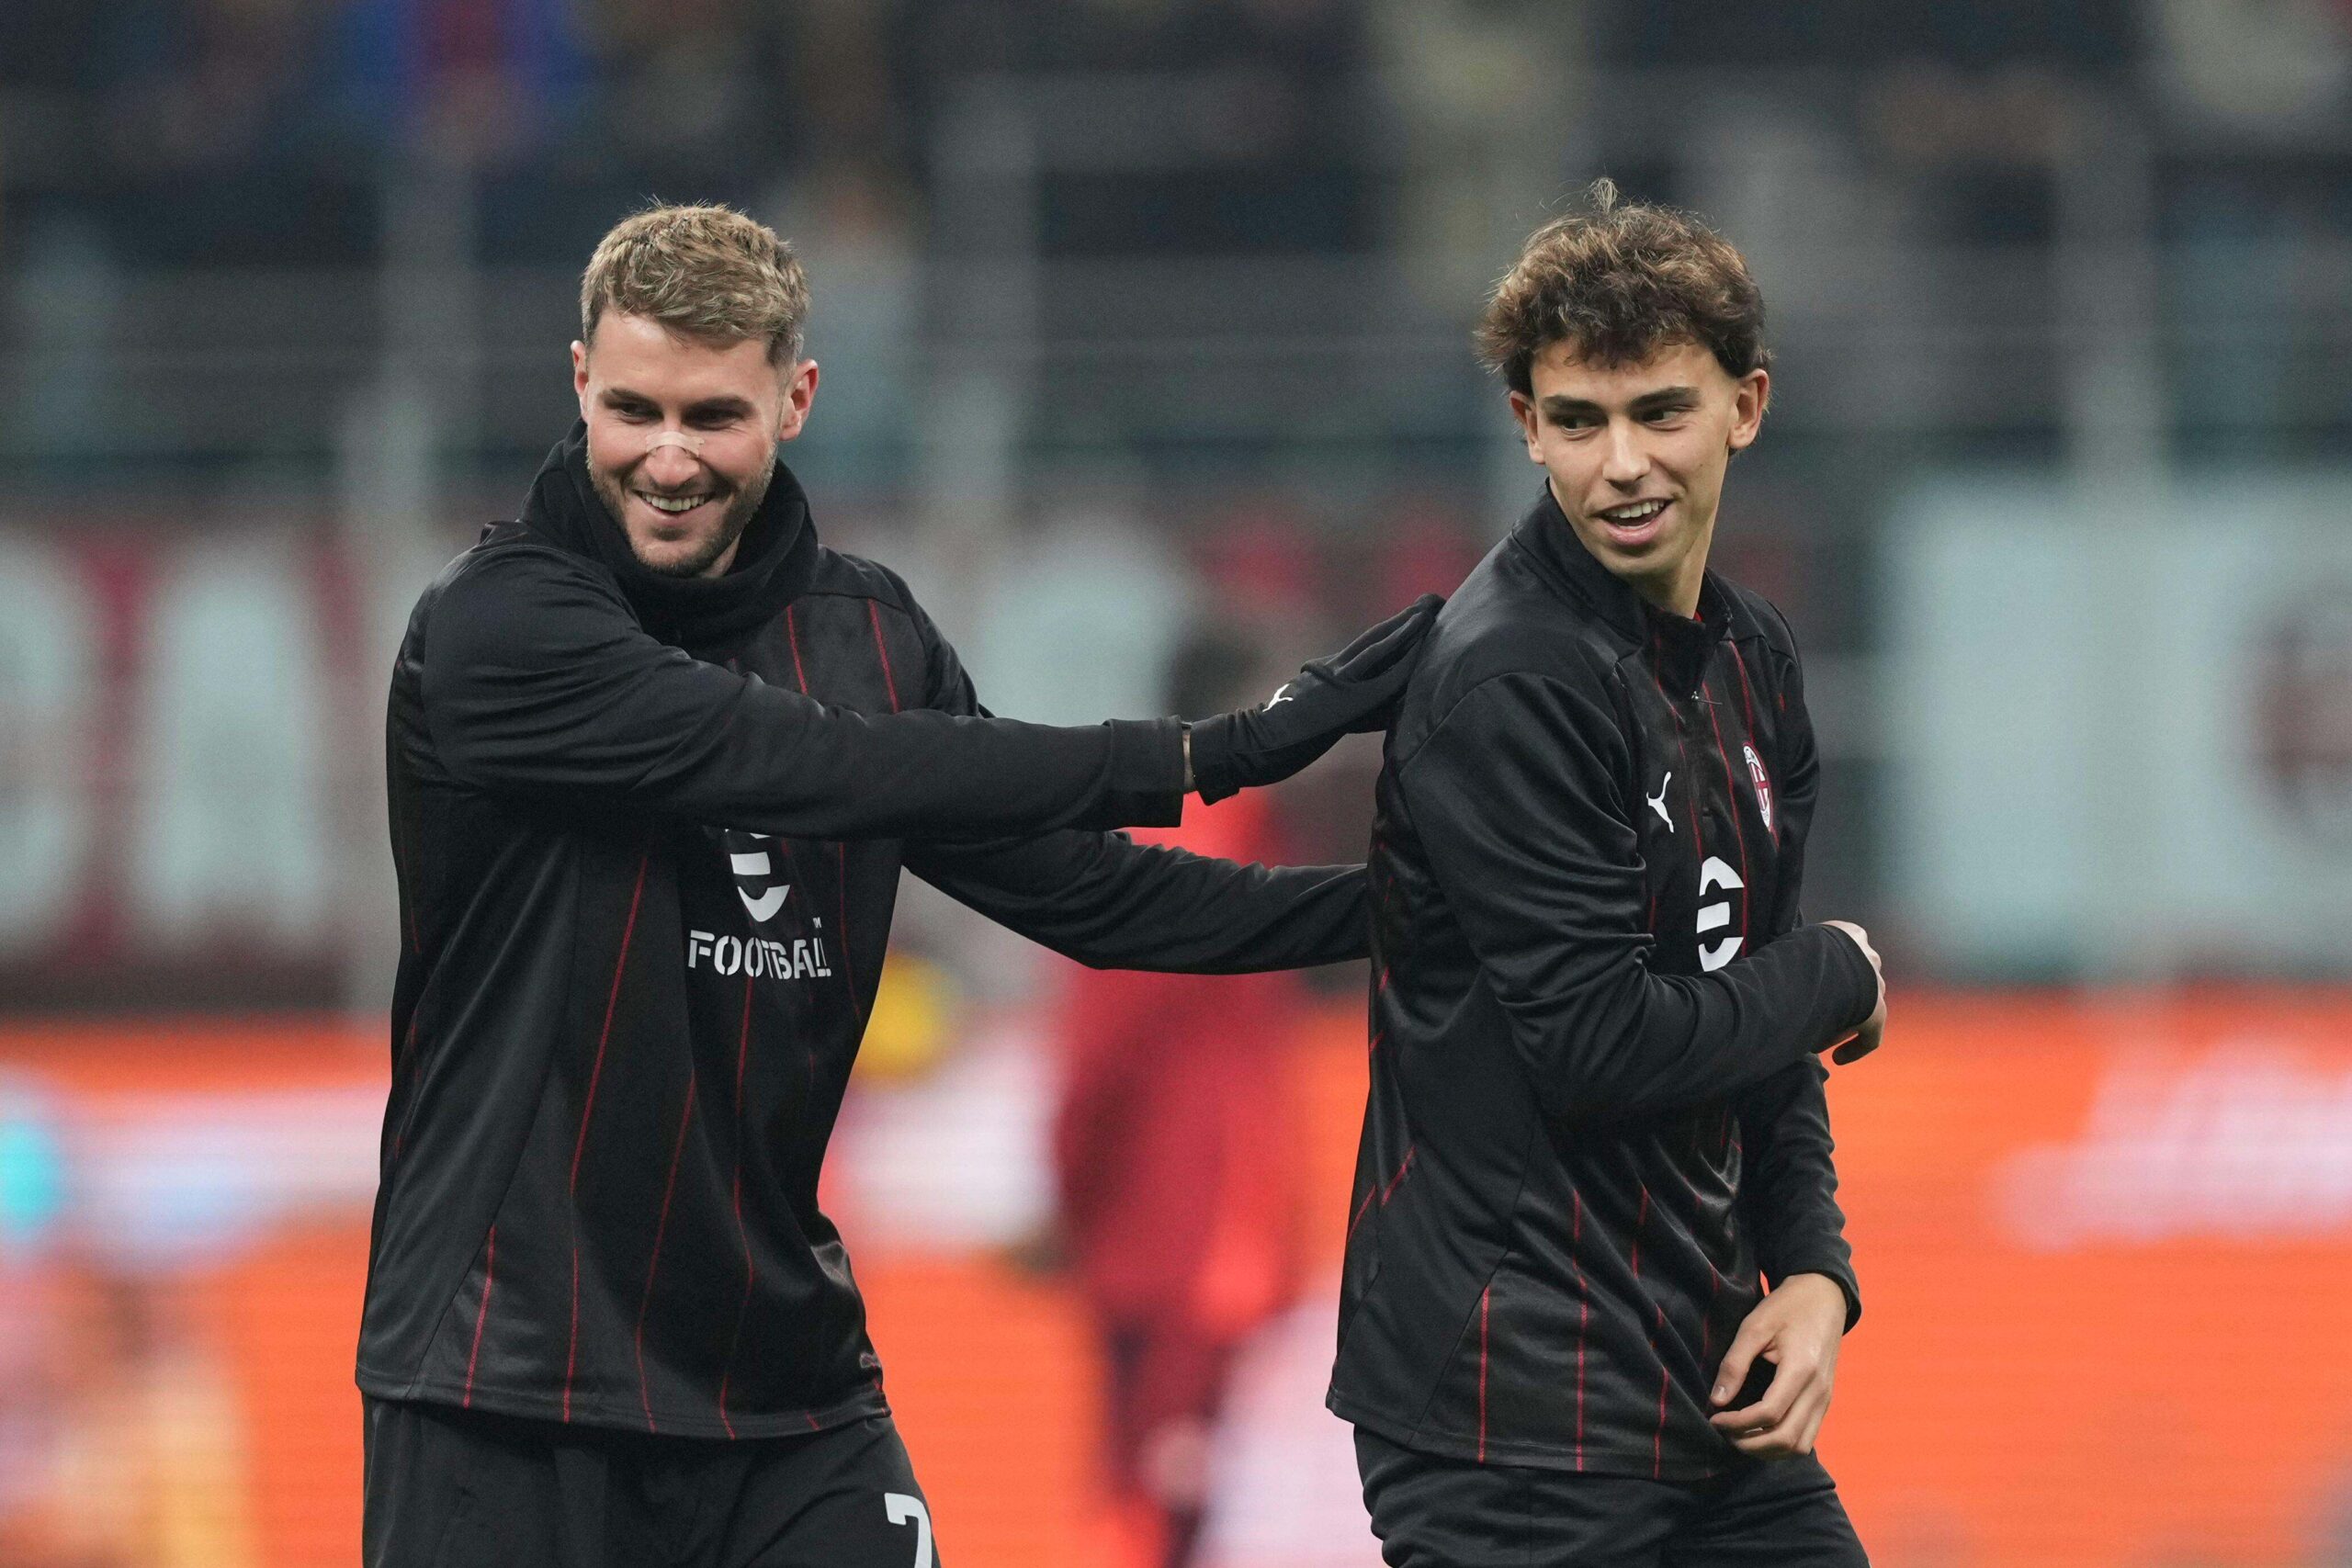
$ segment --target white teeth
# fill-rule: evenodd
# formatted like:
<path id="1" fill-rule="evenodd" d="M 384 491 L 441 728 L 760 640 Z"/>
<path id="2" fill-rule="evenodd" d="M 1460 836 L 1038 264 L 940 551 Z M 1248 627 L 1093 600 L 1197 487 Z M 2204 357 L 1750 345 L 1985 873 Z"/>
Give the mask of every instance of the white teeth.
<path id="1" fill-rule="evenodd" d="M 1599 514 L 1603 518 L 1613 523 L 1629 524 L 1645 520 L 1662 511 L 1667 502 L 1661 499 L 1603 511 Z"/>
<path id="2" fill-rule="evenodd" d="M 673 498 L 658 497 L 640 493 L 640 498 L 658 510 L 672 513 L 680 513 L 692 509 L 708 498 L 705 496 Z"/>

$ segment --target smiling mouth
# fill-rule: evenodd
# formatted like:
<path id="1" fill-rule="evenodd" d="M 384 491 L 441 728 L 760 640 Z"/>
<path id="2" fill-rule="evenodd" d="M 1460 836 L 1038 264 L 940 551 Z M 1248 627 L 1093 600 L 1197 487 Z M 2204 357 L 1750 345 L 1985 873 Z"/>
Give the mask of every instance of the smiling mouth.
<path id="1" fill-rule="evenodd" d="M 1650 542 L 1662 531 L 1663 519 L 1671 503 L 1669 499 L 1654 498 L 1601 510 L 1590 514 L 1606 528 L 1614 542 L 1623 546 L 1637 546 Z"/>
<path id="2" fill-rule="evenodd" d="M 714 492 L 685 496 L 661 496 L 639 491 L 634 495 L 666 518 L 682 518 L 700 506 L 717 498 Z"/>

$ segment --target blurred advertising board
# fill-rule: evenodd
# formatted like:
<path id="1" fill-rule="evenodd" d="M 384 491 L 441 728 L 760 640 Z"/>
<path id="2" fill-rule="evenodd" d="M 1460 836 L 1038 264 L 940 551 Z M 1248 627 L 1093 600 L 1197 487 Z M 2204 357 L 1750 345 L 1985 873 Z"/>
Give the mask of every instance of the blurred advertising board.
<path id="1" fill-rule="evenodd" d="M 2352 886 L 2352 473 L 2272 473 L 2184 478 L 2156 489 L 2084 492 L 2047 477 L 1954 477 L 1912 491 L 1895 509 L 1888 533 L 1883 634 L 1891 657 L 1884 697 L 1888 871 L 1910 934 L 1950 973 L 2001 977 L 2154 978 L 2172 975 L 2336 976 L 2352 974 L 2352 940 L 2343 917 Z"/>
<path id="2" fill-rule="evenodd" d="M 380 860 L 382 682 L 390 664 L 369 656 L 368 612 L 336 535 L 312 519 L 247 513 L 197 522 L 107 515 L 40 529 L 0 524 L 0 1007 L 329 1005 L 340 1000 L 344 964 L 365 928 L 354 846 Z"/>
<path id="3" fill-rule="evenodd" d="M 2352 1361 L 2342 1354 L 2341 1303 L 2352 1292 L 2352 991 L 2254 989 L 2179 994 L 1898 996 L 1888 1046 L 1832 1080 L 1841 1171 L 1867 1308 L 1847 1347 L 1824 1450 L 1876 1561 L 1892 1568 L 2260 1568 L 2341 1562 L 2352 1549 Z M 382 1082 L 380 1038 L 334 1024 L 16 1025 L 0 1033 L 0 1562 L 27 1568 L 119 1562 L 147 1568 L 307 1568 L 351 1562 L 358 1522 L 358 1400 L 350 1380 Z M 944 1163 L 1041 1161 L 1021 1136 L 920 1148 L 908 1126 L 968 1119 L 981 1103 L 1037 1136 L 1046 1117 L 1007 1100 L 1051 1093 L 1052 1072 L 1008 1069 L 1003 1053 L 1046 1050 L 1037 1024 L 993 1028 L 978 1067 L 856 1089 L 827 1200 L 855 1252 L 896 1407 L 930 1492 L 945 1553 L 967 1568 L 1129 1568 L 1105 1514 L 1094 1355 L 1075 1294 L 973 1216 L 1022 1210 L 1029 1179 L 978 1169 L 1004 1197 L 950 1216 L 929 1190 Z M 1347 1431 L 1319 1406 L 1363 1073 L 1361 1018 L 1344 1006 L 1314 1016 L 1281 1082 L 1311 1129 L 1305 1213 L 1317 1254 L 1300 1301 L 1251 1345 L 1216 1440 L 1207 1568 L 1371 1568 Z"/>

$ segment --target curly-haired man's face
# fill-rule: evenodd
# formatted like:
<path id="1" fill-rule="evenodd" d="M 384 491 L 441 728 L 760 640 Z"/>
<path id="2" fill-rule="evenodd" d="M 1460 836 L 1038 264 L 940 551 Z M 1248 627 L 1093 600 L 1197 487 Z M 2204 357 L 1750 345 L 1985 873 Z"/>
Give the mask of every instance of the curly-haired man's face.
<path id="1" fill-rule="evenodd" d="M 1532 459 L 1545 468 L 1552 494 L 1586 550 L 1654 604 L 1684 616 L 1694 615 L 1729 457 L 1756 439 L 1769 396 L 1769 374 L 1759 369 L 1735 379 L 1705 347 L 1690 343 L 1668 344 L 1641 362 L 1605 367 L 1585 361 L 1572 343 L 1559 340 L 1538 353 L 1530 367 L 1531 393 L 1510 395 Z"/>

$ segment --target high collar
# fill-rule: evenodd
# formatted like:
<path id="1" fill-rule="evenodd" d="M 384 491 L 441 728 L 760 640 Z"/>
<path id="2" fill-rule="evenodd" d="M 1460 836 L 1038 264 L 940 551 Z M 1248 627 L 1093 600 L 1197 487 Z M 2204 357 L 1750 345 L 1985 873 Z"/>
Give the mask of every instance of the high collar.
<path id="1" fill-rule="evenodd" d="M 1609 570 L 1584 547 L 1545 483 L 1530 512 L 1514 529 L 1512 538 L 1533 558 L 1543 575 L 1580 601 L 1636 644 L 1656 645 L 1678 666 L 1702 663 L 1705 652 L 1728 634 L 1728 602 L 1713 572 L 1703 574 L 1696 619 L 1658 609 Z"/>
<path id="2" fill-rule="evenodd" d="M 697 653 L 721 653 L 777 615 L 813 579 L 818 546 L 804 491 L 790 470 L 779 461 L 763 502 L 745 529 L 728 570 L 718 578 L 677 578 L 651 572 L 639 562 L 620 525 L 595 491 L 588 472 L 585 426 L 577 421 L 565 439 L 555 446 L 535 479 L 520 521 L 524 528 L 547 542 L 595 560 L 611 570 L 650 634 Z"/>

